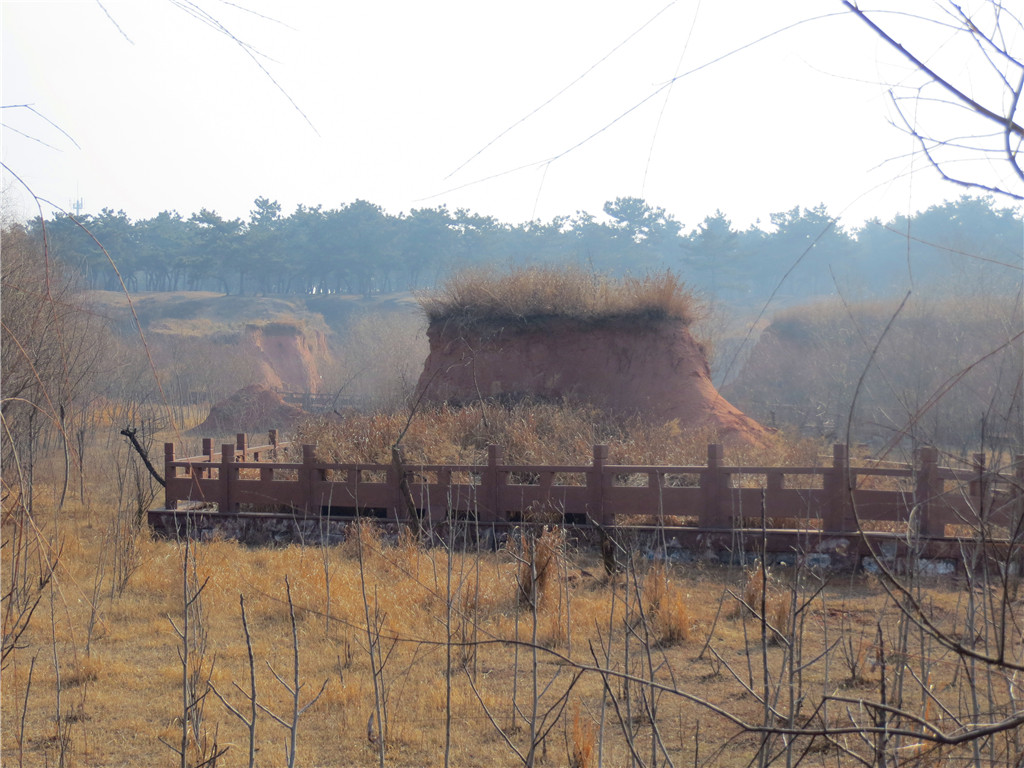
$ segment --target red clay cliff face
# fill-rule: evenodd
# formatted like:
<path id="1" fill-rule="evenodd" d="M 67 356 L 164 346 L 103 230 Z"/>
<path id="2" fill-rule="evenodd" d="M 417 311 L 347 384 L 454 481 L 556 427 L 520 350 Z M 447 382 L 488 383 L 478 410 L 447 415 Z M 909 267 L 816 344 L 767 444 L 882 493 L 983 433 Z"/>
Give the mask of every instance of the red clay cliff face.
<path id="1" fill-rule="evenodd" d="M 293 392 L 316 393 L 320 391 L 321 380 L 316 361 L 317 356 L 324 357 L 327 353 L 326 342 L 321 334 L 317 333 L 311 340 L 300 327 L 279 323 L 246 326 L 242 343 L 247 353 L 253 356 L 256 361 L 259 378 L 266 387 Z"/>
<path id="2" fill-rule="evenodd" d="M 547 399 L 565 398 L 589 402 L 617 414 L 637 414 L 656 422 L 677 420 L 682 428 L 714 428 L 723 438 L 756 441 L 765 435 L 765 429 L 726 401 L 713 386 L 705 354 L 682 323 L 665 321 L 646 323 L 637 321 L 589 325 L 559 319 L 519 328 L 469 334 L 434 324 L 427 330 L 431 349 L 417 387 L 427 401 L 467 401 L 481 397 L 529 395 Z"/>

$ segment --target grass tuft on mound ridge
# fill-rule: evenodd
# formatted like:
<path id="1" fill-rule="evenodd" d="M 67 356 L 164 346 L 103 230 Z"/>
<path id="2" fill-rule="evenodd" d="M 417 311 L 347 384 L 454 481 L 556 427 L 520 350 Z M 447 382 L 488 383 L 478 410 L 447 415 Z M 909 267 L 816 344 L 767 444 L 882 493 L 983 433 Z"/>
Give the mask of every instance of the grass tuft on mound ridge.
<path id="1" fill-rule="evenodd" d="M 670 271 L 638 278 L 613 278 L 574 267 L 532 267 L 495 275 L 483 270 L 467 270 L 453 276 L 437 290 L 422 293 L 416 297 L 429 322 L 465 329 L 511 325 L 523 327 L 556 320 L 567 320 L 585 324 L 603 324 L 612 321 L 679 321 L 688 326 L 699 318 L 701 311 L 699 303 L 681 280 Z"/>

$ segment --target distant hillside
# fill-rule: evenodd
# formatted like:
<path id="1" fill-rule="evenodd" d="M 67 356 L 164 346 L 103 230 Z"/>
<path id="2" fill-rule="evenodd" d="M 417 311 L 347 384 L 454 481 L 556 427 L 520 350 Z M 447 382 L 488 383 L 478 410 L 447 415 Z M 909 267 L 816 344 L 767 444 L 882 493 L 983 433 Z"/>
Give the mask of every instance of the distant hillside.
<path id="1" fill-rule="evenodd" d="M 1023 363 L 1020 333 L 1024 327 L 1020 302 L 1016 299 L 987 297 L 983 300 L 950 297 L 939 301 L 910 300 L 898 315 L 896 302 L 870 302 L 848 306 L 833 300 L 793 308 L 777 314 L 763 333 L 737 377 L 722 389 L 725 397 L 764 424 L 795 427 L 843 440 L 849 423 L 853 440 L 874 442 L 877 447 L 897 444 L 904 436 L 961 451 L 974 451 L 997 442 L 1020 451 L 1024 446 L 1021 404 Z"/>
<path id="2" fill-rule="evenodd" d="M 132 304 L 143 330 L 148 333 L 192 337 L 212 337 L 236 335 L 242 332 L 247 325 L 282 322 L 300 326 L 329 335 L 342 335 L 356 317 L 362 314 L 386 312 L 411 313 L 416 309 L 415 301 L 410 293 L 399 293 L 365 298 L 359 295 L 265 296 L 239 296 L 203 291 L 178 291 L 174 292 L 141 292 L 132 294 Z M 90 302 L 119 327 L 129 332 L 135 329 L 124 292 L 106 291 L 88 291 L 87 295 Z"/>
<path id="3" fill-rule="evenodd" d="M 405 396 L 427 353 L 421 313 L 410 293 L 373 296 L 329 295 L 270 297 L 235 296 L 211 292 L 133 292 L 132 301 L 147 346 L 144 350 L 124 293 L 109 291 L 90 291 L 86 295 L 95 310 L 109 318 L 120 336 L 117 352 L 133 370 L 138 399 L 166 400 L 175 405 L 197 405 L 220 401 L 247 387 L 256 385 L 298 392 L 341 392 L 346 399 L 370 402 Z M 154 378 L 151 362 L 159 376 Z"/>

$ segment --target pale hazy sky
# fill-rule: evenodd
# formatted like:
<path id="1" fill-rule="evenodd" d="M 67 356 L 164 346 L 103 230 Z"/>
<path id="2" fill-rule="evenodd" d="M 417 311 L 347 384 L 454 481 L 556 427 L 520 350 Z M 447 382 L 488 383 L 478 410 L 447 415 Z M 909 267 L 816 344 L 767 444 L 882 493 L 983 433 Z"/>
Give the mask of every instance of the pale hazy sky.
<path id="1" fill-rule="evenodd" d="M 939 180 L 906 134 L 890 125 L 889 85 L 914 82 L 910 68 L 834 1 L 667 0 L 522 0 L 511 4 L 470 0 L 403 1 L 238 0 L 248 11 L 228 2 L 152 0 L 2 0 L 2 161 L 40 196 L 66 208 L 80 197 L 87 213 L 111 206 L 138 220 L 172 208 L 187 216 L 205 206 L 227 217 L 247 217 L 255 196 L 277 199 L 289 214 L 298 203 L 334 207 L 362 197 L 394 213 L 445 204 L 515 222 L 590 211 L 619 196 L 642 196 L 691 228 L 718 207 L 743 227 L 775 211 L 824 202 L 848 223 L 920 209 L 963 192 Z M 925 54 L 940 53 L 947 41 L 942 30 L 933 40 L 917 37 Z M 195 18 L 184 8 L 200 8 L 217 20 Z M 253 53 L 216 28 L 220 23 Z M 11 105 L 31 104 L 39 115 Z"/>

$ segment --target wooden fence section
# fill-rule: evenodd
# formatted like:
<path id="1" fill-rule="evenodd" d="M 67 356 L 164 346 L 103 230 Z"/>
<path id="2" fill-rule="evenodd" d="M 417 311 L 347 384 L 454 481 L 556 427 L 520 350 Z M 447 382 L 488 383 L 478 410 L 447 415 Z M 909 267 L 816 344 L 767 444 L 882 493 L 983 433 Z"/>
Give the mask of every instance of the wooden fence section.
<path id="1" fill-rule="evenodd" d="M 762 505 L 773 527 L 809 529 L 828 534 L 849 534 L 861 528 L 891 529 L 891 524 L 911 525 L 926 537 L 942 537 L 947 525 L 1015 527 L 1024 509 L 1024 456 L 1017 456 L 1009 473 L 990 473 L 981 454 L 975 454 L 972 464 L 963 468 L 939 467 L 936 448 L 920 448 L 914 466 L 851 467 L 844 444 L 834 445 L 831 465 L 816 467 L 729 466 L 721 445 L 709 445 L 705 466 L 641 466 L 609 464 L 607 446 L 595 445 L 591 465 L 540 466 L 503 464 L 501 447 L 490 445 L 485 465 L 405 465 L 405 474 L 418 515 L 425 521 L 440 522 L 453 518 L 490 523 L 512 523 L 532 518 L 582 525 L 591 519 L 605 525 L 639 522 L 690 526 L 702 529 L 760 528 Z M 272 433 L 270 444 L 251 449 L 240 434 L 235 445 L 225 444 L 217 457 L 209 440 L 204 441 L 202 457 L 176 458 L 173 443 L 165 444 L 165 509 L 153 511 L 192 510 L 210 514 L 265 513 L 305 518 L 367 516 L 407 522 L 409 514 L 395 466 L 321 462 L 315 458 L 315 446 L 303 445 L 298 457 Z"/>

